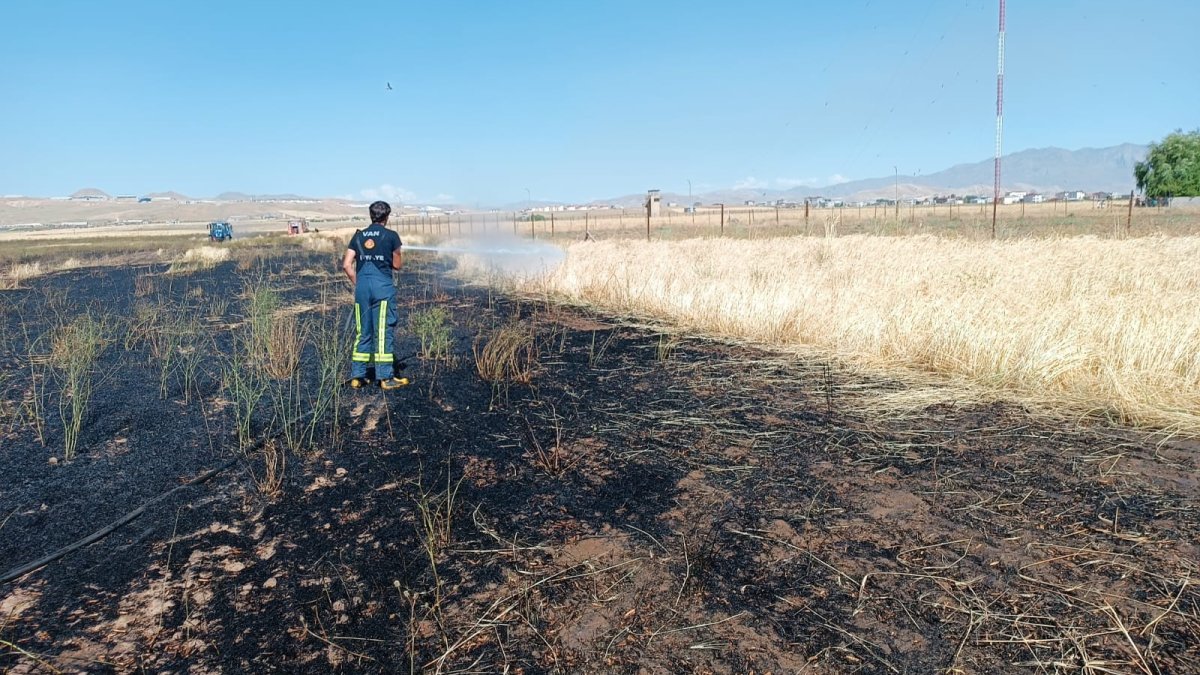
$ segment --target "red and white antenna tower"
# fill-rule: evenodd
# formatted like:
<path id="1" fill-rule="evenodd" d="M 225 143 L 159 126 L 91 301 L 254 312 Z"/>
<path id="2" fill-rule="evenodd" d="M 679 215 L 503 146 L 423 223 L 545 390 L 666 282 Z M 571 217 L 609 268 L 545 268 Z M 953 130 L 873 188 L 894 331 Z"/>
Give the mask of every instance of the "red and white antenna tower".
<path id="1" fill-rule="evenodd" d="M 1005 63 L 1006 19 L 1006 0 L 999 0 L 999 11 L 998 54 L 997 87 L 996 120 L 994 179 L 993 213 L 992 224 L 992 239 L 996 237 L 996 223 L 998 204 L 1001 197 L 1001 173 L 1003 129 L 1003 112 Z"/>

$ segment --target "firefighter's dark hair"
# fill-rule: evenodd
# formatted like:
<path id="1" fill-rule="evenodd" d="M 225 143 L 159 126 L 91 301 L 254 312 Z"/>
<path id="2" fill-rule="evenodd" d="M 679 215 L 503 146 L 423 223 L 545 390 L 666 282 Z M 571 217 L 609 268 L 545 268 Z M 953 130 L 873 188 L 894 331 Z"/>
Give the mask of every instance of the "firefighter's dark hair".
<path id="1" fill-rule="evenodd" d="M 376 201 L 369 205 L 369 211 L 372 223 L 381 223 L 386 221 L 390 215 L 391 209 L 390 205 L 386 202 L 382 201 Z"/>

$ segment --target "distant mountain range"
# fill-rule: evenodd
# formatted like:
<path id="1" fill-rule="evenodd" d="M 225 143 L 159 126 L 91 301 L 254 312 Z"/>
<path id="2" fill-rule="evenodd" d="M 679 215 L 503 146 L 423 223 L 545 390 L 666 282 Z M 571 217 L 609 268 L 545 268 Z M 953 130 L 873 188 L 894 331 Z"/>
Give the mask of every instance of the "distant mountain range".
<path id="1" fill-rule="evenodd" d="M 1148 149 L 1145 145 L 1124 144 L 1112 147 L 1071 150 L 1056 148 L 1029 149 L 1007 155 L 1003 158 L 1002 189 L 1008 191 L 1017 190 L 1050 194 L 1068 190 L 1099 191 L 1126 193 L 1134 186 L 1133 166 L 1145 157 Z M 957 165 L 933 174 L 888 176 L 858 180 L 823 186 L 801 186 L 783 190 L 743 189 L 716 190 L 695 195 L 691 199 L 705 203 L 740 204 L 747 200 L 768 201 L 783 200 L 801 202 L 807 197 L 825 197 L 868 201 L 896 196 L 897 188 L 901 198 L 923 197 L 937 195 L 992 195 L 993 160 L 989 158 L 978 162 Z M 309 200 L 313 198 L 292 194 L 255 195 L 232 191 L 221 193 L 212 199 L 223 202 L 275 201 Z M 644 204 L 645 192 L 593 202 L 635 208 Z M 519 209 L 560 204 L 565 202 L 539 201 L 510 203 L 501 208 Z M 94 187 L 74 192 L 73 197 L 106 199 L 110 196 Z M 663 202 L 687 203 L 688 195 L 664 191 Z M 176 192 L 157 192 L 148 196 L 188 200 L 186 196 Z"/>
<path id="2" fill-rule="evenodd" d="M 292 201 L 299 200 L 306 201 L 316 199 L 292 194 L 250 194 L 233 191 L 228 191 L 211 198 L 212 201 L 227 202 L 274 201 Z M 70 198 L 75 199 L 83 199 L 87 198 L 104 200 L 111 199 L 111 195 L 102 190 L 95 188 L 84 188 L 71 193 Z M 153 199 L 171 199 L 177 201 L 190 201 L 191 197 L 175 191 L 165 191 L 163 192 L 152 192 L 142 196 Z"/>
<path id="3" fill-rule="evenodd" d="M 70 197 L 74 199 L 90 198 L 103 199 L 109 199 L 110 195 L 103 191 L 96 188 L 84 188 L 71 193 Z"/>
<path id="4" fill-rule="evenodd" d="M 173 191 L 168 191 L 164 192 L 153 192 L 144 196 L 154 199 L 168 199 L 181 202 L 190 200 L 190 197 L 181 193 Z"/>
<path id="5" fill-rule="evenodd" d="M 258 194 L 254 195 L 238 192 L 224 192 L 213 198 L 217 201 L 229 202 L 246 201 L 282 201 L 311 200 L 315 198 L 301 196 L 289 193 L 281 194 Z"/>
<path id="6" fill-rule="evenodd" d="M 1133 165 L 1146 157 L 1147 145 L 1123 144 L 1107 148 L 1071 150 L 1052 148 L 1023 150 L 1003 157 L 1002 189 L 1006 191 L 1018 190 L 1051 194 L 1067 190 L 1127 192 L 1134 188 Z M 762 201 L 786 200 L 801 201 L 806 197 L 818 196 L 859 200 L 869 200 L 894 197 L 898 187 L 901 198 L 941 195 L 992 195 L 994 160 L 990 158 L 975 163 L 961 164 L 933 174 L 888 176 L 851 181 L 827 186 L 803 186 L 782 190 L 738 189 L 712 191 L 693 196 L 694 201 L 739 204 L 747 200 Z M 603 203 L 634 207 L 643 204 L 644 193 L 614 198 Z M 663 193 L 663 200 L 684 203 L 689 197 L 676 193 Z"/>

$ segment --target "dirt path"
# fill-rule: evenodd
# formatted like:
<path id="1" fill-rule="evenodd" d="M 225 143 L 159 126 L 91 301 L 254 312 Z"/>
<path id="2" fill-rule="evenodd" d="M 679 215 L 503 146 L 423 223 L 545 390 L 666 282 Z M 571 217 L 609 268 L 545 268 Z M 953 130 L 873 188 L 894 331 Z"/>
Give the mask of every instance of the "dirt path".
<path id="1" fill-rule="evenodd" d="M 1048 422 L 1001 402 L 984 407 L 939 406 L 902 420 L 856 412 L 863 392 L 899 385 L 853 377 L 828 364 L 785 361 L 748 349 L 688 338 L 676 343 L 651 332 L 571 310 L 501 299 L 444 279 L 419 264 L 406 273 L 407 311 L 444 306 L 455 327 L 454 363 L 409 362 L 415 384 L 395 395 L 357 391 L 343 400 L 340 438 L 289 459 L 281 497 L 268 501 L 253 486 L 263 468 L 254 457 L 220 479 L 172 500 L 107 539 L 0 589 L 0 667 L 10 672 L 485 672 L 776 673 L 813 672 L 1200 672 L 1200 596 L 1196 585 L 1199 530 L 1196 446 L 1160 444 L 1120 429 Z M 14 424 L 0 455 L 0 572 L 61 546 L 231 455 L 232 426 L 213 377 L 201 405 L 137 392 L 147 373 L 144 357 L 112 352 L 110 399 L 99 401 L 79 459 L 54 467 L 27 427 Z M 494 386 L 479 378 L 472 353 L 478 335 L 514 323 L 536 334 L 537 365 L 530 383 Z M 137 270 L 113 270 L 37 280 L 110 305 L 133 297 Z M 169 292 L 186 297 L 196 285 L 231 292 L 231 265 L 175 283 Z M 12 335 L 39 297 L 37 288 L 8 298 L 7 324 Z M 285 294 L 290 302 L 314 304 L 319 287 L 298 283 Z M 6 365 L 20 365 L 16 337 L 7 340 Z M 405 333 L 401 353 L 416 345 Z"/>

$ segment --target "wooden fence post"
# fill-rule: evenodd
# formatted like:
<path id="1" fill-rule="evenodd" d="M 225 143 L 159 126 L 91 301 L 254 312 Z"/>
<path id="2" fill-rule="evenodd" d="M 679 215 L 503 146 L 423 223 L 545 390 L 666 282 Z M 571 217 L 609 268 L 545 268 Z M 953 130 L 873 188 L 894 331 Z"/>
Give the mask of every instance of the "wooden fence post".
<path id="1" fill-rule="evenodd" d="M 1131 190 L 1126 223 L 1126 236 L 1128 236 L 1130 232 L 1134 203 L 1134 198 L 1135 190 Z"/>

